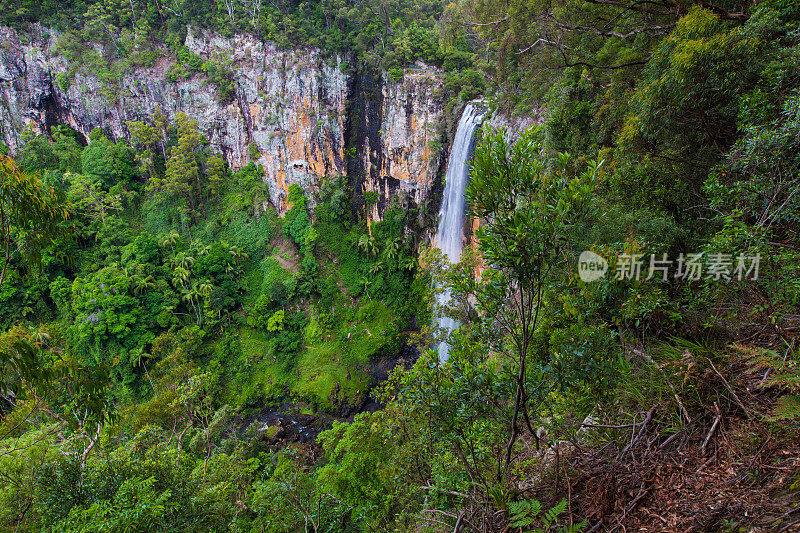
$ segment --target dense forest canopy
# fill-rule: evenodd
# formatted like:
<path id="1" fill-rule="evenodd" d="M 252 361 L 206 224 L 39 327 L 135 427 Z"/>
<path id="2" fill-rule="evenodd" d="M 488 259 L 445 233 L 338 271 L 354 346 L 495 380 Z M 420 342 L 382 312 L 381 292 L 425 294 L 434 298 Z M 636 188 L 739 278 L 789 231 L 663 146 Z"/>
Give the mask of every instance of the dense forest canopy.
<path id="1" fill-rule="evenodd" d="M 14 26 L 36 22 L 73 35 L 71 39 L 106 43 L 117 57 L 142 62 L 150 61 L 163 44 L 180 54 L 188 25 L 224 35 L 231 35 L 236 32 L 248 32 L 284 47 L 315 47 L 331 51 L 352 51 L 367 64 L 378 65 L 388 69 L 421 60 L 439 65 L 445 58 L 439 44 L 437 22 L 442 10 L 441 3 L 398 1 L 376 2 L 346 2 L 342 1 L 308 2 L 282 1 L 276 2 L 225 0 L 220 2 L 134 1 L 117 0 L 94 2 L 20 2 L 4 0 L 0 8 L 0 22 Z"/>
<path id="2" fill-rule="evenodd" d="M 24 128 L 17 152 L 0 145 L 0 525 L 3 531 L 705 531 L 789 531 L 797 527 L 800 315 L 800 5 L 792 1 L 463 0 L 446 4 L 422 0 L 286 1 L 103 0 L 95 2 L 0 0 L 0 22 L 24 32 L 52 32 L 71 76 L 82 67 L 97 73 L 111 102 L 125 72 L 167 58 L 171 81 L 202 75 L 225 103 L 235 98 L 234 64 L 226 57 L 200 57 L 184 46 L 189 29 L 230 36 L 243 31 L 284 48 L 315 48 L 345 57 L 350 77 L 369 72 L 398 81 L 417 60 L 440 68 L 452 136 L 459 109 L 479 96 L 495 125 L 536 118 L 540 124 L 522 131 L 483 126 L 477 139 L 468 191 L 470 244 L 454 266 L 430 242 L 436 216 L 398 198 L 386 198 L 379 219 L 372 218 L 380 194 L 353 190 L 349 176 L 329 175 L 312 191 L 289 185 L 285 206 L 272 205 L 257 145 L 249 146 L 247 165 L 232 169 L 187 113 L 162 111 L 126 124 L 128 138 L 113 139 L 99 127 L 86 138 L 64 123 L 39 134 Z M 443 313 L 459 321 L 446 363 L 434 351 L 443 335 L 431 319 Z M 580 258 L 587 251 L 606 262 L 606 275 L 590 282 L 580 276 Z"/>

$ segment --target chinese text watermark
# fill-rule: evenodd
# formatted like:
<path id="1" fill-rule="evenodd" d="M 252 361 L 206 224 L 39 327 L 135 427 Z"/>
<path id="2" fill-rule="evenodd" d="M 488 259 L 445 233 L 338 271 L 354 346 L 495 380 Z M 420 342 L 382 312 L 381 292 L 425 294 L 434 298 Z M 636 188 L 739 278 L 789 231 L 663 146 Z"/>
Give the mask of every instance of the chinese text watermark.
<path id="1" fill-rule="evenodd" d="M 614 264 L 613 275 L 616 280 L 661 280 L 674 279 L 691 281 L 702 280 L 729 281 L 733 279 L 741 281 L 747 279 L 758 280 L 761 255 L 757 254 L 753 256 L 742 254 L 737 255 L 722 253 L 702 253 L 681 254 L 670 259 L 667 254 L 619 254 Z M 609 263 L 605 258 L 591 251 L 585 251 L 580 254 L 578 265 L 580 279 L 587 283 L 604 277 L 609 270 Z"/>

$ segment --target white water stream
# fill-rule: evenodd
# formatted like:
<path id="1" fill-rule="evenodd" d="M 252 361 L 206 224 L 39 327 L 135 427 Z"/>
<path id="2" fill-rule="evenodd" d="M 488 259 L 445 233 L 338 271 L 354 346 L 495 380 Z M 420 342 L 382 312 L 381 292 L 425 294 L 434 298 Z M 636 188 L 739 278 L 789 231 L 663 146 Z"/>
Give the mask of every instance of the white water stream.
<path id="1" fill-rule="evenodd" d="M 452 264 L 460 260 L 462 248 L 465 201 L 465 192 L 469 181 L 470 163 L 475 145 L 475 132 L 486 113 L 469 102 L 465 108 L 459 121 L 448 162 L 442 203 L 439 214 L 439 222 L 436 239 L 437 247 L 443 251 Z M 458 327 L 458 323 L 453 319 L 448 317 L 441 317 L 438 321 L 438 325 L 446 330 L 448 334 Z M 439 360 L 444 363 L 447 359 L 450 345 L 443 341 L 438 348 Z M 438 304 L 446 303 L 450 297 L 448 290 L 438 297 Z"/>

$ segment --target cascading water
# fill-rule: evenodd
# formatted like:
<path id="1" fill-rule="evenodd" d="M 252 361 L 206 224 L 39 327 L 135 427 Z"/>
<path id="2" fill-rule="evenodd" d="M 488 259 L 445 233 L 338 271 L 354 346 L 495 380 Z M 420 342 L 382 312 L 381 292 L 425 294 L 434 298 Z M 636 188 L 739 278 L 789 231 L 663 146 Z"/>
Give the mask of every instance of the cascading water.
<path id="1" fill-rule="evenodd" d="M 475 145 L 474 135 L 484 116 L 484 111 L 470 103 L 465 108 L 459 121 L 448 162 L 443 199 L 439 215 L 439 222 L 436 239 L 437 247 L 443 251 L 452 264 L 460 260 L 462 249 L 462 234 L 464 219 L 465 193 L 469 180 L 470 162 Z M 454 319 L 447 317 L 440 317 L 437 324 L 448 333 L 452 332 L 458 325 Z M 442 342 L 438 348 L 439 359 L 442 363 L 448 359 L 449 344 Z M 451 294 L 447 291 L 439 296 L 437 303 L 441 305 L 449 300 Z"/>

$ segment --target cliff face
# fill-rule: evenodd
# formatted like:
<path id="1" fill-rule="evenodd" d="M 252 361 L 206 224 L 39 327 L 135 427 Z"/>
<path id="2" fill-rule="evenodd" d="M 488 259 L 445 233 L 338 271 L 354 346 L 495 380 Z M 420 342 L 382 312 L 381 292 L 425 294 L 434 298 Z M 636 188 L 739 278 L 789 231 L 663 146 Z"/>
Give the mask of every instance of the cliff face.
<path id="1" fill-rule="evenodd" d="M 540 125 L 545 121 L 545 113 L 543 109 L 539 108 L 532 111 L 529 115 L 521 116 L 510 116 L 501 112 L 495 112 L 484 122 L 484 126 L 494 128 L 505 130 L 507 139 L 511 142 L 516 141 L 522 133 L 526 129 Z"/>
<path id="2" fill-rule="evenodd" d="M 39 133 L 58 123 L 68 124 L 87 137 L 92 128 L 101 127 L 116 138 L 128 138 L 127 121 L 145 119 L 159 107 L 171 118 L 181 110 L 194 119 L 214 150 L 222 153 L 235 170 L 249 163 L 249 143 L 255 143 L 274 205 L 283 210 L 288 186 L 294 182 L 311 193 L 324 177 L 359 170 L 351 183 L 357 195 L 365 191 L 377 191 L 382 198 L 371 214 L 378 219 L 391 198 L 400 194 L 402 201 L 426 202 L 436 184 L 442 154 L 429 152 L 430 140 L 442 114 L 442 103 L 434 96 L 442 78 L 434 68 L 422 67 L 410 69 L 402 82 L 385 82 L 373 76 L 362 79 L 363 74 L 346 75 L 341 67 L 344 57 L 325 57 L 317 50 L 282 50 L 244 34 L 228 39 L 209 34 L 188 33 L 185 45 L 204 59 L 219 53 L 231 60 L 237 89 L 231 103 L 218 103 L 214 89 L 200 74 L 173 83 L 166 74 L 174 60 L 164 58 L 152 68 L 133 68 L 126 73 L 116 94 L 109 97 L 104 83 L 87 69 L 78 69 L 65 91 L 56 80 L 66 78 L 69 64 L 56 50 L 57 34 L 36 26 L 27 34 L 0 27 L 0 140 L 14 151 L 20 146 L 20 133 L 26 126 Z"/>
<path id="3" fill-rule="evenodd" d="M 363 145 L 365 182 L 365 190 L 378 193 L 378 200 L 370 209 L 375 218 L 394 199 L 403 207 L 407 207 L 411 201 L 419 207 L 431 199 L 426 195 L 437 188 L 434 178 L 439 175 L 445 155 L 437 143 L 442 127 L 442 106 L 437 94 L 441 86 L 441 78 L 436 70 L 419 66 L 407 70 L 402 81 L 389 81 L 382 84 L 379 112 L 378 141 L 376 147 L 367 142 Z M 421 176 L 425 185 L 421 186 Z"/>

